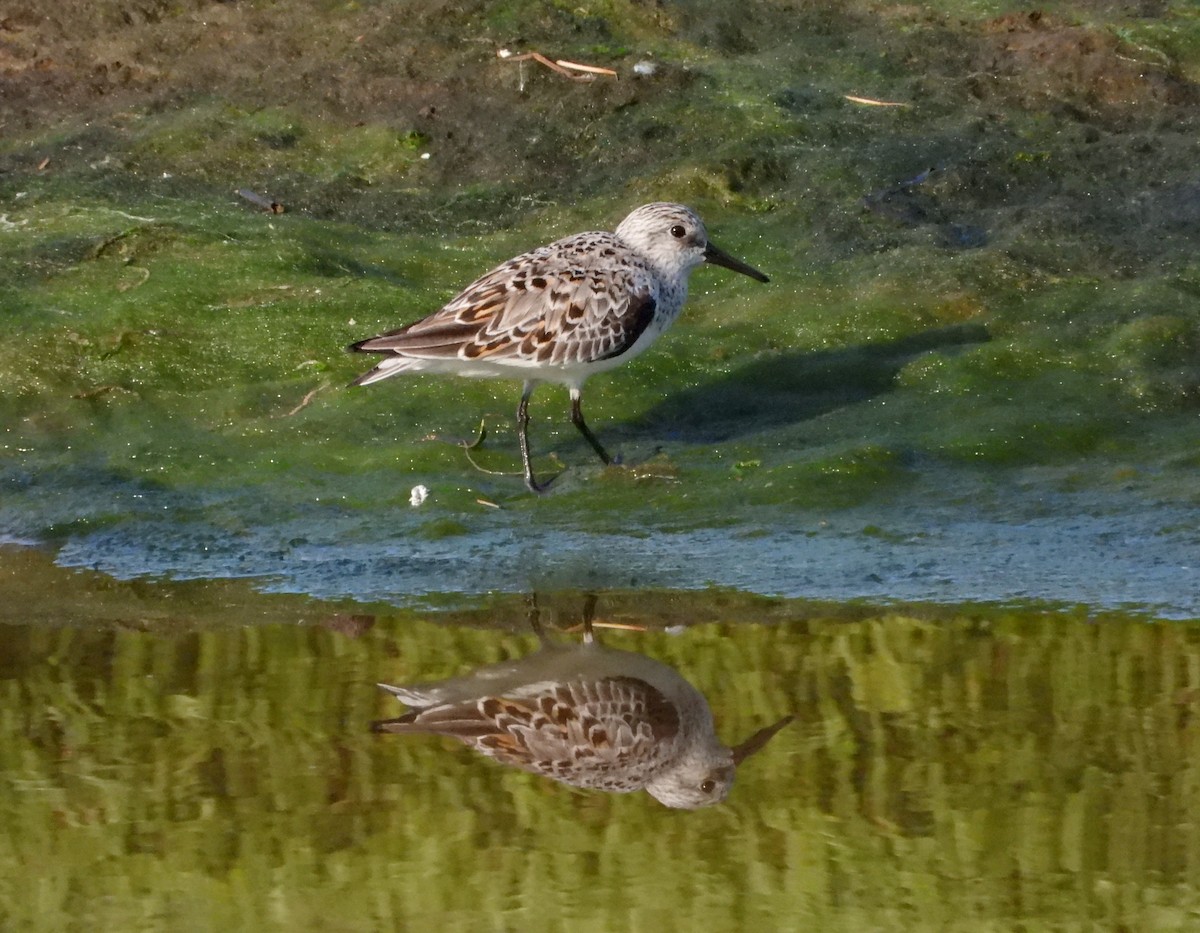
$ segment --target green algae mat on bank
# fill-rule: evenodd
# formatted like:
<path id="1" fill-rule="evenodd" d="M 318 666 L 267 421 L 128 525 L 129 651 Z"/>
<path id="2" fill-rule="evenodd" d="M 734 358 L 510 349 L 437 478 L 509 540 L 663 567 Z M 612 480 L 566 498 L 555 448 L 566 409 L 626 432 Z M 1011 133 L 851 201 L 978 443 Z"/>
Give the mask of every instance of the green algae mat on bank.
<path id="1" fill-rule="evenodd" d="M 710 699 L 722 737 L 739 737 L 789 712 L 797 719 L 742 768 L 727 803 L 696 812 L 669 811 L 647 796 L 578 791 L 492 763 L 447 740 L 371 734 L 369 722 L 399 708 L 373 684 L 441 678 L 530 651 L 534 644 L 517 597 L 430 615 L 256 594 L 237 583 L 144 584 L 61 570 L 27 549 L 2 552 L 4 573 L 19 573 L 30 608 L 0 608 L 0 718 L 7 738 L 0 749 L 0 926 L 16 930 L 138 930 L 637 929 L 665 922 L 675 929 L 805 928 L 827 930 L 1193 929 L 1200 920 L 1200 851 L 1196 698 L 1200 690 L 1200 632 L 1190 626 L 1086 613 L 915 608 L 884 612 L 708 592 L 631 591 L 600 594 L 598 619 L 647 630 L 601 632 L 605 644 L 649 655 L 679 670 Z M 542 621 L 564 630 L 579 623 L 583 594 L 542 594 Z M 51 616 L 90 606 L 86 626 Z"/>
<path id="2" fill-rule="evenodd" d="M 1200 422 L 1200 188 L 1195 180 L 1200 23 L 1187 2 L 1136 10 L 1067 2 L 1035 15 L 1009 5 L 749 4 L 733 19 L 724 5 L 405 4 L 338 7 L 297 1 L 277 4 L 65 5 L 50 12 L 18 3 L 0 30 L 6 85 L 0 100 L 0 286 L 6 339 L 0 345 L 0 528 L 7 539 L 57 545 L 62 563 L 106 569 L 117 576 L 258 577 L 277 589 L 401 600 L 430 593 L 518 590 L 530 584 L 625 585 L 665 566 L 657 586 L 722 586 L 816 598 L 1046 599 L 1196 616 L 1195 589 L 1183 582 L 1198 562 L 1195 430 Z M 563 471 L 550 495 L 534 501 L 516 478 L 515 384 L 414 377 L 355 392 L 345 386 L 362 368 L 342 347 L 430 312 L 495 262 L 566 232 L 613 225 L 634 204 L 661 198 L 694 203 L 724 246 L 771 274 L 769 287 L 701 268 L 681 322 L 644 357 L 588 385 L 590 423 L 626 467 L 602 471 L 566 420 L 566 400 L 552 387 L 535 395 L 533 432 L 541 476 Z M 579 83 L 498 53 L 533 50 L 615 68 L 620 77 Z M 236 190 L 281 202 L 287 213 L 266 213 Z M 407 506 L 415 485 L 431 491 L 422 509 Z M 815 561 L 806 543 L 845 557 Z"/>

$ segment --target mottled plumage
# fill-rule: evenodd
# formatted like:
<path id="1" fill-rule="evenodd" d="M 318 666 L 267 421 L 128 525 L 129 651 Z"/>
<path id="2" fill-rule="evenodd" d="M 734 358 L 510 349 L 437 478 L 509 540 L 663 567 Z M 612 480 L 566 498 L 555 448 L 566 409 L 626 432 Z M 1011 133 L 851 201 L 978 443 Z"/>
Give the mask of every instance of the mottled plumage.
<path id="1" fill-rule="evenodd" d="M 645 790 L 667 806 L 694 809 L 723 801 L 732 786 L 737 764 L 759 748 L 792 717 L 763 730 L 735 749 L 726 748 L 716 737 L 710 707 L 702 695 L 673 669 L 645 656 L 586 642 L 582 645 L 546 647 L 524 658 L 485 667 L 464 676 L 436 683 L 411 686 L 379 685 L 413 709 L 399 718 L 373 724 L 377 732 L 424 733 L 451 736 L 495 760 L 575 786 L 617 792 Z"/>
<path id="2" fill-rule="evenodd" d="M 556 382 L 570 389 L 572 420 L 605 464 L 612 460 L 586 425 L 580 407 L 581 388 L 587 377 L 620 364 L 644 351 L 678 316 L 686 300 L 690 271 L 707 260 L 766 282 L 768 277 L 710 244 L 703 222 L 691 209 L 678 204 L 653 203 L 634 210 L 612 233 L 587 231 L 517 256 L 476 280 L 439 311 L 401 329 L 353 344 L 351 350 L 383 354 L 383 359 L 354 383 L 363 386 L 402 372 L 439 372 L 463 376 L 521 378 L 525 383 L 518 411 L 519 436 L 527 486 L 536 492 L 545 490 L 534 478 L 527 440 L 528 400 L 538 382 Z"/>

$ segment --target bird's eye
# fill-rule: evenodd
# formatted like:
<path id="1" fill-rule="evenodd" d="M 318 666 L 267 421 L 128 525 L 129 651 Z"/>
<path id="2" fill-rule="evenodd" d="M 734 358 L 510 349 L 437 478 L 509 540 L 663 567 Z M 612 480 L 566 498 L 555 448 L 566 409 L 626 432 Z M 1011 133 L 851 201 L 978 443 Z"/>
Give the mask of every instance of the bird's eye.
<path id="1" fill-rule="evenodd" d="M 701 783 L 700 788 L 703 793 L 710 794 L 716 789 L 716 782 L 712 779 L 707 779 Z"/>
<path id="2" fill-rule="evenodd" d="M 680 224 L 676 224 L 671 227 L 670 230 L 671 235 L 676 238 L 683 238 L 686 234 L 686 228 Z"/>

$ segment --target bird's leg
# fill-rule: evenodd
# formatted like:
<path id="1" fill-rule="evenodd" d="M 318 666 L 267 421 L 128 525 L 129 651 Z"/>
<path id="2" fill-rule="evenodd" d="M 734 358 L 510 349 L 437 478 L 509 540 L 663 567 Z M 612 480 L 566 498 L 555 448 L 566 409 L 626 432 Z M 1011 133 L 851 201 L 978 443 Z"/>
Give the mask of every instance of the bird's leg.
<path id="1" fill-rule="evenodd" d="M 528 622 L 536 635 L 540 644 L 545 647 L 549 642 L 541 622 L 540 609 L 536 591 L 527 594 L 526 599 L 525 598 Z"/>
<path id="2" fill-rule="evenodd" d="M 551 483 L 539 484 L 535 478 L 529 450 L 528 431 L 529 418 L 528 413 L 528 402 L 536 383 L 527 380 L 524 385 L 517 412 L 518 435 L 526 485 L 534 493 L 541 494 L 547 490 Z"/>
<path id="3" fill-rule="evenodd" d="M 583 640 L 584 644 L 593 644 L 595 640 L 593 624 L 598 597 L 593 593 L 588 593 L 585 598 L 583 613 L 583 625 L 584 631 Z"/>
<path id="4" fill-rule="evenodd" d="M 613 461 L 605 449 L 587 426 L 582 413 L 580 400 L 581 394 L 579 388 L 570 388 L 571 406 L 571 420 L 591 446 L 605 465 L 610 465 Z"/>

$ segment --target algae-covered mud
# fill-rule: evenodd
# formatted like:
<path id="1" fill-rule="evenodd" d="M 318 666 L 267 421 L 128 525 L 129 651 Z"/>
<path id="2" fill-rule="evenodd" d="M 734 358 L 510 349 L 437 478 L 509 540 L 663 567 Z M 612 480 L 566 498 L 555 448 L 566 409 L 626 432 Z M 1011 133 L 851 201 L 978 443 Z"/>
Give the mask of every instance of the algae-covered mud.
<path id="1" fill-rule="evenodd" d="M 449 739 L 371 734 L 370 722 L 398 711 L 373 683 L 438 679 L 525 654 L 535 645 L 520 598 L 490 600 L 474 610 L 423 615 L 260 595 L 239 583 L 142 584 L 57 568 L 29 550 L 2 553 L 8 589 L 29 607 L 0 606 L 0 724 L 0 925 L 15 930 L 531 929 L 712 929 L 929 930 L 1194 929 L 1200 917 L 1196 696 L 1200 690 L 1200 632 L 1191 626 L 1085 613 L 911 610 L 887 613 L 741 596 L 648 590 L 599 594 L 597 620 L 646 630 L 600 630 L 605 645 L 647 655 L 679 671 L 710 700 L 719 736 L 732 742 L 789 713 L 797 718 L 742 767 L 725 803 L 690 813 L 668 810 L 646 795 L 580 791 L 490 762 Z M 541 594 L 541 620 L 554 639 L 569 640 L 585 609 L 583 594 Z M 73 605 L 86 607 L 86 625 L 53 624 L 52 614 Z"/>
<path id="2" fill-rule="evenodd" d="M 430 592 L 517 591 L 531 584 L 717 586 L 818 598 L 1039 599 L 1196 616 L 1196 430 L 1200 421 L 1200 190 L 1196 173 L 1200 104 L 1200 22 L 1192 3 L 1061 4 L 1039 11 L 995 4 L 727 4 L 189 4 L 28 4 L 7 8 L 0 29 L 0 283 L 6 339 L 0 345 L 0 524 L 9 539 L 58 546 L 62 562 L 127 576 L 251 576 L 283 589 L 404 599 Z M 701 268 L 681 322 L 645 356 L 588 384 L 588 420 L 624 466 L 602 471 L 569 423 L 560 389 L 535 395 L 532 430 L 540 475 L 563 474 L 541 500 L 522 490 L 512 417 L 518 386 L 423 376 L 350 391 L 360 365 L 342 347 L 431 312 L 477 274 L 519 251 L 579 229 L 612 227 L 633 205 L 661 198 L 695 204 L 723 246 L 771 274 L 769 287 Z M 616 70 L 619 77 L 576 81 L 499 53 L 532 51 Z M 431 490 L 422 508 L 408 506 L 415 485 Z M 235 190 L 286 209 L 271 214 Z"/>
<path id="3" fill-rule="evenodd" d="M 815 929 L 1190 929 L 1200 910 L 1194 762 L 1200 550 L 1200 14 L 1192 1 L 1010 3 L 634 2 L 14 2 L 0 11 L 0 535 L 0 722 L 0 927 L 19 929 L 489 929 L 798 926 Z M 726 805 L 675 815 L 646 798 L 584 796 L 430 742 L 381 742 L 366 725 L 391 714 L 372 684 L 444 678 L 530 649 L 521 594 L 560 594 L 550 614 L 566 627 L 591 591 L 610 620 L 648 630 L 605 636 L 674 667 L 708 697 L 727 743 L 787 714 L 798 720 L 744 767 Z M 770 285 L 701 267 L 681 320 L 642 357 L 587 384 L 587 422 L 620 463 L 603 469 L 569 420 L 565 392 L 542 387 L 530 426 L 538 476 L 560 475 L 543 497 L 523 489 L 514 423 L 518 384 L 421 376 L 350 390 L 364 366 L 344 346 L 427 315 L 496 263 L 564 234 L 612 227 L 636 205 L 659 199 L 695 206 L 722 247 L 770 275 Z M 527 53 L 617 72 L 573 81 Z"/>

